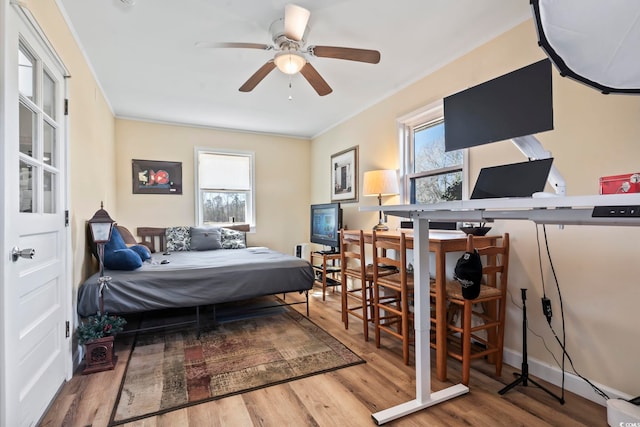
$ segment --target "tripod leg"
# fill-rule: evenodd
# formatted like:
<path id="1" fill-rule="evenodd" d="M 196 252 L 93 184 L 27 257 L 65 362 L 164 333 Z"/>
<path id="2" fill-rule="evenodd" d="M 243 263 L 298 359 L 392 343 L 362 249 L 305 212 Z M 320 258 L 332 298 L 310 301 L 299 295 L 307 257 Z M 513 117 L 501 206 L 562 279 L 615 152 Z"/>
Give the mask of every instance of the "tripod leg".
<path id="1" fill-rule="evenodd" d="M 511 383 L 500 390 L 497 392 L 501 395 L 503 395 L 517 385 L 523 382 L 524 378 L 524 376 L 515 374 L 519 376 Z"/>

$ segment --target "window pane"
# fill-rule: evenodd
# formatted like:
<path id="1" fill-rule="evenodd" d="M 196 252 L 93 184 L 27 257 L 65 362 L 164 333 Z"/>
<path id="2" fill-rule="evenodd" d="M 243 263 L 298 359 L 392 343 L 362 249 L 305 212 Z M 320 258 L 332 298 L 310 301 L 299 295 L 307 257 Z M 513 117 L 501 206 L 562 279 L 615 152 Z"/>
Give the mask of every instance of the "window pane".
<path id="1" fill-rule="evenodd" d="M 35 82 L 35 73 L 34 71 L 35 59 L 20 45 L 19 54 L 19 67 L 18 84 L 20 93 L 26 97 L 33 101 Z"/>
<path id="2" fill-rule="evenodd" d="M 414 172 L 419 172 L 443 168 L 462 164 L 463 160 L 462 154 L 462 150 L 450 152 L 445 152 L 444 135 L 444 122 L 440 122 L 434 125 L 416 130 L 414 134 L 414 151 L 415 155 L 414 168 Z"/>
<path id="3" fill-rule="evenodd" d="M 55 106 L 55 81 L 49 75 L 46 70 L 43 70 L 43 105 L 42 107 L 44 112 L 51 117 L 55 118 L 54 110 Z"/>
<path id="4" fill-rule="evenodd" d="M 19 110 L 19 148 L 21 153 L 34 157 L 35 155 L 35 142 L 34 138 L 35 134 L 35 124 L 36 116 L 34 112 L 27 108 L 24 104 L 20 103 Z"/>
<path id="5" fill-rule="evenodd" d="M 203 220 L 204 224 L 236 222 L 246 222 L 247 192 L 214 192 L 202 191 Z"/>
<path id="6" fill-rule="evenodd" d="M 43 181 L 44 186 L 43 191 L 44 196 L 44 200 L 43 213 L 56 213 L 56 207 L 55 203 L 56 197 L 56 176 L 52 173 L 44 170 L 44 183 Z"/>
<path id="7" fill-rule="evenodd" d="M 413 183 L 415 186 L 415 195 L 416 203 L 434 203 L 453 200 L 462 200 L 462 172 L 454 172 L 445 174 L 414 179 Z"/>
<path id="8" fill-rule="evenodd" d="M 43 149 L 44 149 L 42 162 L 48 165 L 57 166 L 55 157 L 55 128 L 48 123 L 44 121 L 43 134 Z"/>
<path id="9" fill-rule="evenodd" d="M 35 199 L 34 184 L 34 167 L 22 161 L 20 161 L 19 168 L 20 178 L 19 183 L 20 205 L 20 212 L 34 212 Z"/>

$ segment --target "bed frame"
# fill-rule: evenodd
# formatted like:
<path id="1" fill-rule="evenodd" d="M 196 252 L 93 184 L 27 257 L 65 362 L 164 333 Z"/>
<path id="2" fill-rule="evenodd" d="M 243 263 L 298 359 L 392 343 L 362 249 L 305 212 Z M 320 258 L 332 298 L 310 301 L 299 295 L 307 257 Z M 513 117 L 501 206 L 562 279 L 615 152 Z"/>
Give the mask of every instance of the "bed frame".
<path id="1" fill-rule="evenodd" d="M 166 228 L 160 227 L 138 227 L 135 232 L 141 239 L 140 243 L 150 248 L 152 252 L 166 252 Z M 143 328 L 132 330 L 130 332 L 144 332 L 195 323 L 197 330 L 197 337 L 200 338 L 201 326 L 201 308 L 211 306 L 213 313 L 213 320 L 214 326 L 217 322 L 216 315 L 216 308 L 217 304 L 207 304 L 206 306 L 195 306 L 195 320 L 191 321 L 174 323 L 173 324 Z M 296 302 L 286 302 L 286 293 L 282 293 L 282 297 L 277 297 L 283 302 L 251 309 L 246 309 L 243 312 L 257 311 L 286 306 L 301 304 L 305 304 L 306 308 L 306 317 L 310 316 L 309 305 L 309 290 L 304 290 L 305 300 Z M 247 224 L 230 224 L 223 227 L 245 232 L 250 231 L 250 226 Z"/>

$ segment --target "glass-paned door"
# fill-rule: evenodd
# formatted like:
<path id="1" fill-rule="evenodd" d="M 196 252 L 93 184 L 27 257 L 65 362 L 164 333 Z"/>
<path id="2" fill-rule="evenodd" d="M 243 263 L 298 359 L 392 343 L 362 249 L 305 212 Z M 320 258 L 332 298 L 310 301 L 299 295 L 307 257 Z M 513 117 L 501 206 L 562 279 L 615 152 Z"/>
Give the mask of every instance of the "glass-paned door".
<path id="1" fill-rule="evenodd" d="M 20 187 L 19 191 L 20 203 L 20 212 L 52 214 L 59 211 L 59 173 L 57 161 L 58 157 L 58 133 L 60 114 L 56 109 L 56 82 L 49 71 L 42 63 L 37 61 L 35 56 L 23 42 L 19 47 L 19 71 L 18 75 L 19 97 L 19 107 Z"/>

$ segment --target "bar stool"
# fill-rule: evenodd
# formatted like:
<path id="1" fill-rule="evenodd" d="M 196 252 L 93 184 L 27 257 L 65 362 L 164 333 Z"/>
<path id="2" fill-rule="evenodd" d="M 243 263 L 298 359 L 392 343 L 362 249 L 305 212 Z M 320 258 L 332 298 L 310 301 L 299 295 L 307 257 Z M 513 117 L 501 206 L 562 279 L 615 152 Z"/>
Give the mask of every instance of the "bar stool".
<path id="1" fill-rule="evenodd" d="M 403 357 L 404 364 L 409 365 L 409 345 L 412 339 L 413 312 L 410 311 L 410 304 L 413 300 L 414 281 L 413 272 L 407 271 L 407 262 L 406 249 L 413 249 L 412 241 L 407 241 L 403 232 L 399 240 L 391 241 L 380 237 L 373 230 L 373 265 L 374 297 L 374 318 L 376 347 L 380 347 L 381 330 L 402 341 Z M 391 274 L 382 273 L 391 266 L 398 271 Z M 390 250 L 394 251 L 396 258 L 392 258 L 388 255 Z"/>
<path id="2" fill-rule="evenodd" d="M 472 234 L 467 237 L 467 253 L 476 250 L 483 260 L 482 274 L 483 278 L 478 297 L 471 299 L 465 299 L 459 282 L 449 282 L 446 286 L 446 296 L 449 306 L 447 319 L 448 323 L 448 337 L 460 336 L 460 350 L 451 345 L 447 346 L 449 356 L 462 362 L 462 384 L 468 385 L 470 377 L 470 368 L 471 360 L 477 358 L 490 357 L 489 361 L 495 364 L 497 377 L 501 375 L 503 356 L 506 298 L 507 293 L 509 253 L 509 234 L 505 233 L 501 240 L 502 245 L 489 246 L 475 249 Z M 460 326 L 453 322 L 455 311 L 462 311 Z M 435 287 L 431 285 L 431 295 L 435 297 Z M 486 332 L 486 336 L 481 335 L 482 330 Z M 473 345 L 474 341 L 481 345 Z M 478 319 L 477 323 L 471 319 Z"/>
<path id="3" fill-rule="evenodd" d="M 342 317 L 346 330 L 349 325 L 349 314 L 362 320 L 364 339 L 368 342 L 368 323 L 373 321 L 373 288 L 374 274 L 373 265 L 366 265 L 364 235 L 362 230 L 341 230 L 340 237 Z M 393 274 L 395 270 L 380 271 L 380 276 Z M 348 289 L 348 279 L 350 279 L 352 287 Z"/>

